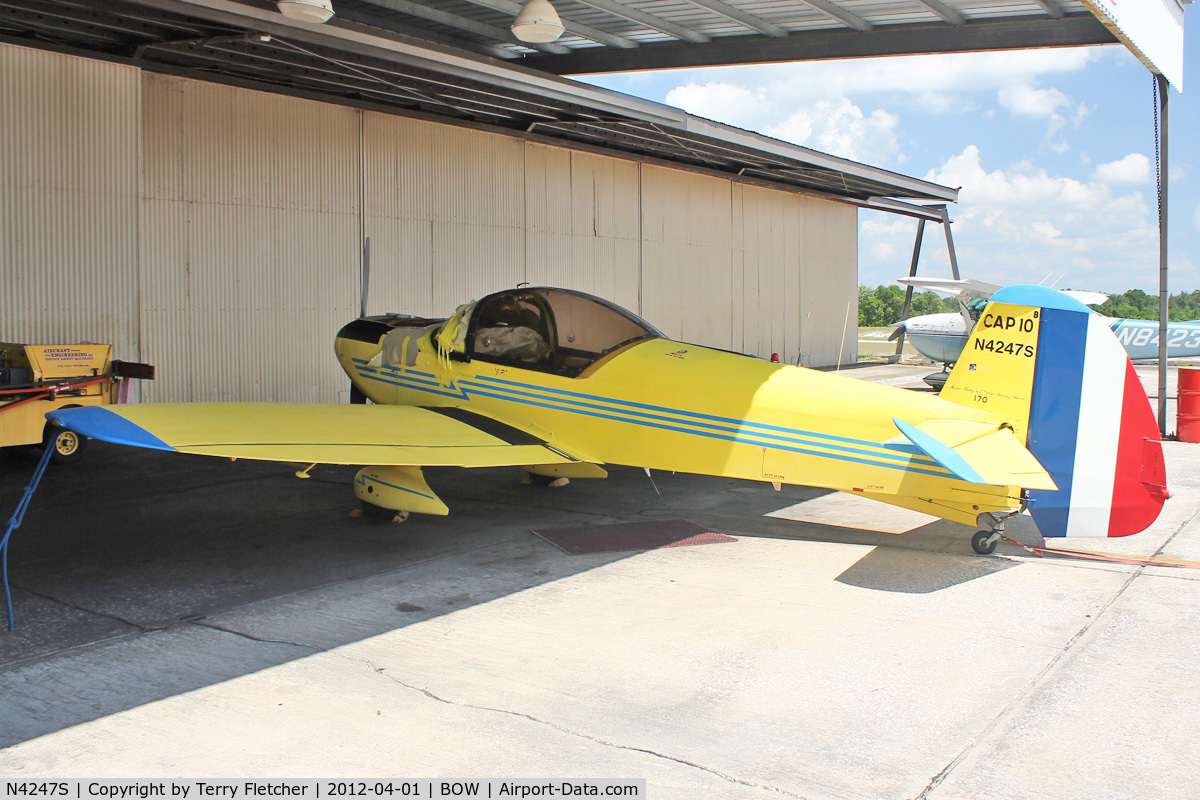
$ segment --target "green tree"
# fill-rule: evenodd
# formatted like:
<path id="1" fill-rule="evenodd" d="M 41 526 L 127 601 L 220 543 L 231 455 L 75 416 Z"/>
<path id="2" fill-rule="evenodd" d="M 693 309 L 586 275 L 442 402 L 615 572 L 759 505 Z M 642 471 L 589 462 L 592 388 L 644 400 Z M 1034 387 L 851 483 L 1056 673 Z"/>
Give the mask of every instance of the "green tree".
<path id="1" fill-rule="evenodd" d="M 865 286 L 859 286 L 859 327 L 879 327 L 892 325 L 901 320 L 906 289 L 895 285 L 881 285 L 873 288 Z M 915 316 L 959 310 L 956 300 L 943 298 L 931 291 L 920 293 L 914 292 L 910 307 L 909 316 Z"/>
<path id="2" fill-rule="evenodd" d="M 884 318 L 884 307 L 873 293 L 860 294 L 859 309 L 859 327 L 877 327 L 885 325 Z"/>
<path id="3" fill-rule="evenodd" d="M 859 286 L 859 326 L 879 327 L 891 325 L 899 321 L 902 313 L 905 289 L 895 285 L 874 287 Z M 1154 320 L 1158 318 L 1158 295 L 1148 293 L 1140 289 L 1132 289 L 1120 294 L 1111 294 L 1107 302 L 1095 308 L 1101 313 L 1111 317 Z M 1170 321 L 1176 322 L 1200 320 L 1200 289 L 1171 295 L 1168 299 L 1168 316 Z M 958 311 L 957 301 L 951 298 L 943 298 L 931 291 L 913 294 L 909 316 Z"/>

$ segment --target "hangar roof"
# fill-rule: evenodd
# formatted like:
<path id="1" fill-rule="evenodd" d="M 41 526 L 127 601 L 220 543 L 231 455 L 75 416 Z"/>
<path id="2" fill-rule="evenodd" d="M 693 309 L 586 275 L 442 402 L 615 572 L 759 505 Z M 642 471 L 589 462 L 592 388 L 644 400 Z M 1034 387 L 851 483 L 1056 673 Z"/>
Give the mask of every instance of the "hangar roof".
<path id="1" fill-rule="evenodd" d="M 1182 0 L 1121 0 L 1135 26 L 1107 15 L 1097 0 L 554 0 L 567 31 L 556 43 L 522 44 L 508 29 L 523 0 L 332 0 L 337 15 L 325 25 L 294 22 L 281 15 L 272 0 L 0 0 L 0 40 L 117 60 L 148 69 L 503 130 L 525 136 L 720 173 L 779 187 L 827 194 L 870 205 L 884 205 L 872 197 L 954 201 L 958 191 L 692 116 L 673 108 L 556 77 L 569 73 L 1124 42 L 1154 71 L 1154 55 L 1172 72 L 1182 72 Z"/>
<path id="2" fill-rule="evenodd" d="M 339 15 L 325 25 L 295 23 L 283 17 L 271 4 L 216 0 L 0 0 L 0 40 L 111 59 L 154 70 L 474 125 L 544 140 L 724 174 L 771 186 L 839 197 L 866 205 L 913 212 L 878 198 L 955 201 L 957 190 L 819 152 L 687 114 L 681 110 L 566 79 L 517 64 L 344 19 L 355 0 L 334 0 Z"/>

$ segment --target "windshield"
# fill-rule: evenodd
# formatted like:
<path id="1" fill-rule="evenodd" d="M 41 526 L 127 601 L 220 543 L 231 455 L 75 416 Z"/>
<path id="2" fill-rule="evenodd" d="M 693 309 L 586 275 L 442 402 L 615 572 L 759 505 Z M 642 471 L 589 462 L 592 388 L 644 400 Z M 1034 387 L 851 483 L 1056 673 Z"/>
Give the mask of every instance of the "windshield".
<path id="1" fill-rule="evenodd" d="M 573 377 L 603 356 L 633 342 L 648 338 L 662 338 L 658 331 L 631 313 L 596 297 L 568 290 L 548 288 L 523 288 L 494 294 L 478 302 L 468 337 L 468 346 L 473 357 L 558 373 Z"/>

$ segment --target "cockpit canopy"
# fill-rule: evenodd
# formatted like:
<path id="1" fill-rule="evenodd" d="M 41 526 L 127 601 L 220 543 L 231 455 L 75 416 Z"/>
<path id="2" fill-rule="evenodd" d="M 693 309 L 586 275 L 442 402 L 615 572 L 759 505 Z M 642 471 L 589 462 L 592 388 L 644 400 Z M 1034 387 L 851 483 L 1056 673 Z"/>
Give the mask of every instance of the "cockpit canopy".
<path id="1" fill-rule="evenodd" d="M 662 334 L 638 317 L 611 303 L 587 294 L 563 289 L 532 287 L 504 291 L 485 297 L 476 304 L 467 334 L 466 347 L 468 357 L 574 377 L 605 355 L 633 342 L 649 338 L 662 338 Z"/>

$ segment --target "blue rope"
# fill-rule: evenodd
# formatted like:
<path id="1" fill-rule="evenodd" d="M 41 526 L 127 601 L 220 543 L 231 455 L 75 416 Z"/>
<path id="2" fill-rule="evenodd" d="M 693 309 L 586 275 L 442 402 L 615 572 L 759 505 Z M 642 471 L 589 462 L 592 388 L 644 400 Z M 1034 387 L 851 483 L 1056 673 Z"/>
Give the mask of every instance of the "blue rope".
<path id="1" fill-rule="evenodd" d="M 0 563 L 2 563 L 2 579 L 5 596 L 8 626 L 8 632 L 14 631 L 14 621 L 13 608 L 8 578 L 7 561 L 9 539 L 14 530 L 22 524 L 26 509 L 46 469 L 54 449 L 58 434 L 57 429 L 45 445 L 43 453 L 29 485 L 25 488 L 24 493 L 12 517 L 8 520 L 6 532 L 0 542 Z"/>

